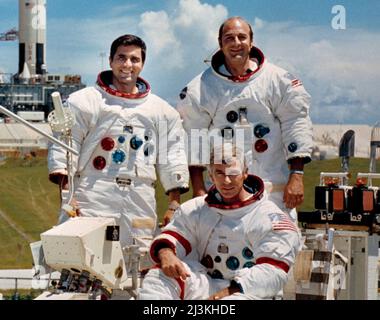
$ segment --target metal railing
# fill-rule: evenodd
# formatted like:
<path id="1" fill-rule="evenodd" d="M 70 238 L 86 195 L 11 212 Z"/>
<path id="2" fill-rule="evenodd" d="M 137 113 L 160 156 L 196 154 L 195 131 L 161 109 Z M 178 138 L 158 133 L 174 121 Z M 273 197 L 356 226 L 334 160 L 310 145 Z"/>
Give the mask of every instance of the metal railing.
<path id="1" fill-rule="evenodd" d="M 42 281 L 47 284 L 46 285 L 45 290 L 46 290 L 48 290 L 50 286 L 52 281 L 58 281 L 60 277 L 52 277 L 50 273 L 48 278 L 43 278 L 30 277 L 14 276 L 0 276 L 0 281 L 3 280 L 14 280 L 14 287 L 10 289 L 7 288 L 2 290 L 14 290 L 14 292 L 12 296 L 12 300 L 18 300 L 20 299 L 19 288 L 19 281 L 26 281 L 30 280 L 30 286 L 28 287 L 23 285 L 21 289 L 26 290 L 30 290 L 35 289 L 44 290 L 43 288 L 39 287 L 37 288 L 33 286 L 32 282 L 35 281 Z"/>

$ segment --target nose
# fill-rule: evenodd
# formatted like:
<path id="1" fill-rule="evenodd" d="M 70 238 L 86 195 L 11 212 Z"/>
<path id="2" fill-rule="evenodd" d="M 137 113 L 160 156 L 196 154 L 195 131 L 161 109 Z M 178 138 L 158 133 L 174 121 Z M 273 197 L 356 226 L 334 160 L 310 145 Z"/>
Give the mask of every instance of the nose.
<path id="1" fill-rule="evenodd" d="M 235 45 L 239 45 L 241 42 L 238 36 L 235 36 L 233 40 L 233 41 Z"/>
<path id="2" fill-rule="evenodd" d="M 231 183 L 231 179 L 229 175 L 225 175 L 224 183 L 227 184 Z"/>
<path id="3" fill-rule="evenodd" d="M 132 65 L 131 59 L 126 59 L 123 65 L 129 67 L 133 66 Z"/>

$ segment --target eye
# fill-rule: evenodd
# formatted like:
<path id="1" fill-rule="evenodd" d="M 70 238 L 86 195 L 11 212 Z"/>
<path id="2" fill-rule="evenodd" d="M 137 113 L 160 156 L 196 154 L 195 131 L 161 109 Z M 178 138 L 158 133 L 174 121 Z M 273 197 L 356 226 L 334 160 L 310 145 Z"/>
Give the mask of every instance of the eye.
<path id="1" fill-rule="evenodd" d="M 233 38 L 231 34 L 224 34 L 222 37 L 222 41 L 229 41 Z"/>
<path id="2" fill-rule="evenodd" d="M 125 63 L 126 59 L 124 56 L 121 55 L 117 57 L 117 61 L 120 63 Z"/>
<path id="3" fill-rule="evenodd" d="M 139 63 L 140 62 L 140 58 L 134 57 L 132 57 L 131 61 L 134 63 Z"/>

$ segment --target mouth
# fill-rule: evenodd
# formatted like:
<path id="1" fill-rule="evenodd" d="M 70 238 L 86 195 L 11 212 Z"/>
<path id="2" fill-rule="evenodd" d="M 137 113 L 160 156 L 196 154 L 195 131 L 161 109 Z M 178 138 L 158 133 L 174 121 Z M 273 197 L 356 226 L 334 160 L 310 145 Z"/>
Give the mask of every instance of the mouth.
<path id="1" fill-rule="evenodd" d="M 234 49 L 236 50 L 231 50 L 230 52 L 233 57 L 239 57 L 243 56 L 244 50 L 240 49 Z"/>
<path id="2" fill-rule="evenodd" d="M 133 73 L 134 72 L 130 72 L 120 71 L 120 75 L 123 77 L 129 78 L 127 77 L 132 77 Z"/>

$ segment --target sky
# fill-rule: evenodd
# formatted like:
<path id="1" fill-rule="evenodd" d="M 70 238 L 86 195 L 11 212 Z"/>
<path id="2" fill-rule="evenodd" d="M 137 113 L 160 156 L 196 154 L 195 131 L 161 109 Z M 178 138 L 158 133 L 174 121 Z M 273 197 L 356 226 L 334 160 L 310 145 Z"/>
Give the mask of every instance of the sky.
<path id="1" fill-rule="evenodd" d="M 142 0 L 138 1 L 120 0 L 99 1 L 95 0 L 47 0 L 47 68 L 49 73 L 80 74 L 86 85 L 93 85 L 100 70 L 108 68 L 109 47 L 113 40 L 122 34 L 131 33 L 141 36 L 147 44 L 147 59 L 141 76 L 150 82 L 153 92 L 175 105 L 180 92 L 191 79 L 209 66 L 203 61 L 210 58 L 217 48 L 217 35 L 220 24 L 228 17 L 238 15 L 243 17 L 254 26 L 254 44 L 261 49 L 269 61 L 286 69 L 301 79 L 305 87 L 312 97 L 311 116 L 313 123 L 326 124 L 365 124 L 372 125 L 380 119 L 380 1 L 376 0 L 227 0 Z M 18 42 L 0 42 L 0 71 L 7 73 L 17 73 L 18 57 Z M 18 0 L 0 0 L 0 34 L 18 25 Z"/>

